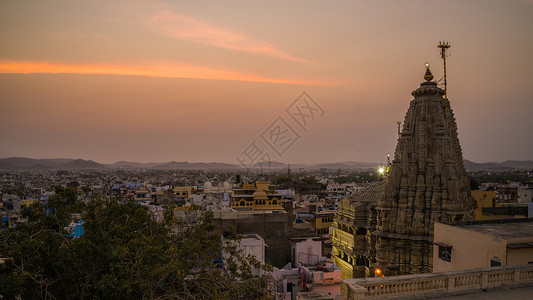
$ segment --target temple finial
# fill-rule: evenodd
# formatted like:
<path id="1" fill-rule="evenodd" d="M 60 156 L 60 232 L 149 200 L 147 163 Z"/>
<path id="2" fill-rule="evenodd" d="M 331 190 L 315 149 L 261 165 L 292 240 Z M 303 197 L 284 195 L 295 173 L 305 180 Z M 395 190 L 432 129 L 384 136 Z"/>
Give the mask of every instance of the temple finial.
<path id="1" fill-rule="evenodd" d="M 426 72 L 424 76 L 424 78 L 427 82 L 431 81 L 434 77 L 431 71 L 430 72 L 429 63 L 426 63 Z"/>

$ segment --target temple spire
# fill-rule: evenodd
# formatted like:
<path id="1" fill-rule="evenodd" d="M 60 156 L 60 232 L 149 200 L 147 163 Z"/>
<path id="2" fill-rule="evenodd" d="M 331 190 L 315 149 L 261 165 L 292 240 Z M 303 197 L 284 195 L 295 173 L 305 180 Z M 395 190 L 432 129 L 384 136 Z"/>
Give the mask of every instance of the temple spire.
<path id="1" fill-rule="evenodd" d="M 424 77 L 424 79 L 428 82 L 432 80 L 433 80 L 434 77 L 429 67 L 429 63 L 426 63 L 426 71 Z"/>
<path id="2" fill-rule="evenodd" d="M 426 64 L 425 81 L 411 94 L 415 97 L 409 104 L 390 169 L 384 188 L 383 195 L 376 206 L 377 220 L 375 230 L 372 234 L 376 236 L 375 253 L 376 266 L 386 275 L 399 275 L 431 272 L 433 255 L 433 228 L 435 223 L 453 223 L 457 221 L 474 219 L 474 201 L 470 194 L 469 180 L 465 169 L 457 132 L 457 125 L 449 101 L 444 98 L 446 92 L 438 87 L 428 63 Z"/>

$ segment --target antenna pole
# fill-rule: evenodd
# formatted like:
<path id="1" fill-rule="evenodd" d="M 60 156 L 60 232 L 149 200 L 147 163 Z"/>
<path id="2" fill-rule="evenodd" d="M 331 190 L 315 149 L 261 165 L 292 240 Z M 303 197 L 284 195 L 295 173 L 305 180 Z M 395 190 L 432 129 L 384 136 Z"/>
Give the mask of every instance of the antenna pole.
<path id="1" fill-rule="evenodd" d="M 444 63 L 444 82 L 445 96 L 445 100 L 448 100 L 447 95 L 447 87 L 446 66 L 446 49 L 450 48 L 450 45 L 446 42 L 441 41 L 437 47 L 441 49 L 441 55 L 443 59 Z M 451 119 L 449 119 L 448 122 L 450 142 L 450 150 L 452 147 L 452 140 L 451 123 Z M 445 107 L 445 112 L 447 112 L 448 103 Z"/>
<path id="2" fill-rule="evenodd" d="M 447 43 L 449 42 L 440 42 L 438 46 L 437 47 L 441 49 L 441 55 L 443 59 L 444 63 L 444 85 L 445 95 L 445 99 L 448 100 L 447 95 L 447 86 L 446 67 L 446 49 L 450 48 L 450 45 Z"/>

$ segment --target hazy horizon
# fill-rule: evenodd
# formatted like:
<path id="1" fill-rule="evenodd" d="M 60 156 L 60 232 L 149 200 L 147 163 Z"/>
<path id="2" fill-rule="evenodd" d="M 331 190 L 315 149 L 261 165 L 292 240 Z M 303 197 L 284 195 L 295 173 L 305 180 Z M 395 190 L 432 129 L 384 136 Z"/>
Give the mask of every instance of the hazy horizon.
<path id="1" fill-rule="evenodd" d="M 532 112 L 533 26 L 533 0 L 417 1 L 275 1 L 263 2 L 235 1 L 216 2 L 164 1 L 79 1 L 52 0 L 39 2 L 0 1 L 0 33 L 4 41 L 0 53 L 0 157 L 50 158 L 54 157 L 79 158 L 108 164 L 120 161 L 149 162 L 168 162 L 173 161 L 237 163 L 244 153 L 285 163 L 385 162 L 387 153 L 394 155 L 397 139 L 397 122 L 404 119 L 413 92 L 423 80 L 424 66 L 428 61 L 437 81 L 442 77 L 442 61 L 437 44 L 444 39 L 451 44 L 448 68 L 449 97 L 458 125 L 458 132 L 464 158 L 476 162 L 502 162 L 508 160 L 533 160 Z M 286 128 L 289 133 L 273 147 L 265 141 Z M 293 117 L 303 109 L 308 119 Z"/>
<path id="2" fill-rule="evenodd" d="M 163 164 L 172 162 L 183 163 L 181 162 L 194 163 L 218 163 L 240 165 L 236 160 L 236 162 L 230 161 L 225 162 L 223 161 L 206 161 L 208 160 L 200 161 L 179 160 L 157 161 L 153 160 L 145 161 L 129 161 L 121 160 L 108 162 L 95 160 L 81 157 L 31 157 L 13 156 L 8 157 L 0 157 L 0 159 L 18 158 L 39 159 L 57 160 L 68 159 L 77 160 L 79 159 L 87 161 L 94 161 L 94 162 L 106 165 L 110 165 L 121 162 L 125 162 L 147 164 Z M 280 163 L 294 165 L 311 165 L 343 163 L 369 163 L 386 164 L 386 158 L 379 161 L 358 161 L 354 160 L 350 161 L 321 161 L 305 163 L 301 162 L 292 162 L 270 161 L 273 163 Z M 466 158 L 462 158 L 471 162 L 480 164 L 487 163 L 502 163 L 508 161 L 533 161 L 531 160 L 520 160 L 508 159 L 501 161 L 477 161 Z"/>

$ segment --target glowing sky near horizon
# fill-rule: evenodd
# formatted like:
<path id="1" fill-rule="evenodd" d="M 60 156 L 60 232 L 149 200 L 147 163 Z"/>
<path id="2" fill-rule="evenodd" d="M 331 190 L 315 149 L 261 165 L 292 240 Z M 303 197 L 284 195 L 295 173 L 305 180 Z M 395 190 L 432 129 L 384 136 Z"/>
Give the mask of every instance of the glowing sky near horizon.
<path id="1" fill-rule="evenodd" d="M 326 112 L 304 130 L 291 123 L 301 138 L 281 155 L 272 154 L 272 159 L 289 163 L 310 163 L 344 161 L 385 161 L 387 152 L 393 153 L 396 143 L 396 121 L 403 121 L 413 91 L 423 79 L 425 62 L 429 62 L 437 80 L 442 77 L 442 62 L 436 45 L 443 39 L 451 44 L 448 66 L 449 95 L 459 127 L 459 135 L 464 157 L 477 162 L 533 159 L 532 117 L 533 87 L 533 0 L 376 1 L 131 1 L 0 1 L 0 112 L 0 157 L 23 156 L 37 158 L 84 158 L 106 163 L 118 161 L 214 161 L 235 163 L 235 158 L 253 141 L 261 141 L 261 133 L 279 117 L 287 118 L 285 110 L 305 90 Z"/>

